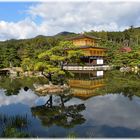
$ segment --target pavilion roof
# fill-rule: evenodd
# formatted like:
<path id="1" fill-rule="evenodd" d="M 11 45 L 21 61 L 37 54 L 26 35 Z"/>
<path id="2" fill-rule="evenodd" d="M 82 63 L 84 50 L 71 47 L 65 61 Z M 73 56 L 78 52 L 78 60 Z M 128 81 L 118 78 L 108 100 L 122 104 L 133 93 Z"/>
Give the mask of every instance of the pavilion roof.
<path id="1" fill-rule="evenodd" d="M 78 39 L 87 38 L 97 40 L 98 40 L 102 39 L 97 37 L 84 34 L 80 34 L 80 35 L 66 39 L 69 40 L 74 40 Z"/>
<path id="2" fill-rule="evenodd" d="M 133 50 L 129 47 L 123 47 L 119 49 L 121 50 L 119 51 L 124 52 L 131 52 Z"/>

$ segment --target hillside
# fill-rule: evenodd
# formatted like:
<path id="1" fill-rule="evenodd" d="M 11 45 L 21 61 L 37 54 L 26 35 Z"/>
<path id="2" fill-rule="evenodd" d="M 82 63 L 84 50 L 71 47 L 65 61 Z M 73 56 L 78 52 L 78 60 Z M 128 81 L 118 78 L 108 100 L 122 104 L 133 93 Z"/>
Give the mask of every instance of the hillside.
<path id="1" fill-rule="evenodd" d="M 5 67 L 9 67 L 10 63 L 11 62 L 13 66 L 20 66 L 22 60 L 26 58 L 29 58 L 36 59 L 37 55 L 41 52 L 50 48 L 58 44 L 59 41 L 64 40 L 67 38 L 78 35 L 75 33 L 69 32 L 63 31 L 65 32 L 61 32 L 53 36 L 46 36 L 40 35 L 34 38 L 29 39 L 25 39 L 17 40 L 13 39 L 1 42 L 0 43 L 0 68 Z M 112 49 L 114 49 L 120 46 L 120 48 L 123 44 L 125 40 L 127 40 L 129 44 L 130 47 L 134 48 L 140 45 L 140 27 L 135 28 L 131 26 L 131 28 L 123 31 L 124 32 L 107 32 L 103 31 L 99 32 L 94 31 L 86 32 L 84 33 L 87 34 L 99 37 L 100 38 L 102 38 L 102 43 L 100 44 L 104 47 L 109 47 Z M 106 45 L 108 41 L 109 42 L 114 45 Z"/>

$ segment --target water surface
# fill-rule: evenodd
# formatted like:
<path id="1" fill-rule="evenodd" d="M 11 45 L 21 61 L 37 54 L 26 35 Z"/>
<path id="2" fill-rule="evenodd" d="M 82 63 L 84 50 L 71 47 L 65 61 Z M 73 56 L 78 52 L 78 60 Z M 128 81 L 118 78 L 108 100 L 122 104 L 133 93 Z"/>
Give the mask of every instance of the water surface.
<path id="1" fill-rule="evenodd" d="M 57 95 L 47 94 L 42 96 L 34 90 L 34 84 L 43 84 L 47 83 L 47 80 L 42 78 L 15 78 L 1 77 L 0 82 L 0 115 L 5 115 L 6 117 L 15 116 L 26 116 L 29 122 L 26 127 L 20 129 L 20 131 L 29 133 L 33 137 L 88 137 L 86 138 L 95 137 L 140 137 L 140 120 L 139 122 L 140 114 L 140 79 L 138 74 L 130 73 L 121 73 L 117 71 L 99 72 L 96 71 L 92 72 L 77 72 L 73 78 L 69 78 L 68 81 L 71 87 L 71 89 L 68 93 L 64 94 L 55 94 Z M 0 129 L 1 135 L 2 138 L 3 128 L 1 125 Z"/>

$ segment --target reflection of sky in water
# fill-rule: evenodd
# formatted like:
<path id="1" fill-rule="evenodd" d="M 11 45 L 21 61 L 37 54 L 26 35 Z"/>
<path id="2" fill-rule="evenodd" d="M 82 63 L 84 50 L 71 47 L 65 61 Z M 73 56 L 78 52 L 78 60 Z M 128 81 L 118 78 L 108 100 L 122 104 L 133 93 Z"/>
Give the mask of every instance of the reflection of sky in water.
<path id="1" fill-rule="evenodd" d="M 86 110 L 84 114 L 92 126 L 92 123 L 90 122 L 94 121 L 94 125 L 107 125 L 113 127 L 120 127 L 122 126 L 128 128 L 135 129 L 139 129 L 140 131 L 140 123 L 139 119 L 140 117 L 140 113 L 139 108 L 140 110 L 140 104 L 139 105 L 137 101 L 138 99 L 140 103 L 140 100 L 138 97 L 133 98 L 135 99 L 131 101 L 127 98 L 122 95 L 115 94 L 117 95 L 111 95 L 99 96 L 89 100 L 88 101 L 86 104 Z"/>
<path id="2" fill-rule="evenodd" d="M 109 94 L 109 95 L 93 97 L 88 100 L 84 101 L 84 102 L 86 106 L 86 110 L 82 113 L 86 119 L 86 123 L 81 125 L 74 128 L 74 131 L 81 136 L 86 137 L 135 137 L 140 136 L 140 120 L 139 122 L 140 116 L 140 98 L 135 96 L 134 96 L 132 101 L 128 100 L 130 99 L 122 95 L 116 94 Z M 77 103 L 78 100 L 74 99 L 71 103 Z"/>
<path id="3" fill-rule="evenodd" d="M 47 96 L 42 97 L 38 97 L 33 91 L 29 89 L 26 93 L 23 89 L 21 89 L 18 95 L 7 96 L 4 94 L 4 90 L 0 90 L 0 113 L 12 114 L 28 114 L 32 120 L 32 124 L 29 131 L 33 133 L 38 136 L 43 136 L 45 137 L 50 136 L 59 137 L 65 136 L 70 132 L 74 132 L 78 135 L 76 136 L 87 137 L 103 137 L 112 136 L 110 137 L 116 136 L 120 137 L 127 136 L 129 137 L 134 136 L 140 136 L 140 98 L 133 96 L 133 100 L 131 102 L 128 97 L 124 97 L 123 95 L 115 94 L 110 94 L 102 96 L 96 96 L 84 101 L 81 100 L 76 98 L 73 98 L 64 104 L 67 106 L 71 105 L 84 103 L 86 107 L 86 110 L 82 112 L 86 120 L 84 124 L 77 125 L 73 128 L 66 129 L 61 127 L 56 126 L 54 125 L 50 127 L 42 126 L 41 121 L 37 118 L 32 117 L 32 115 L 30 107 L 45 104 L 49 97 Z M 53 96 L 54 104 L 54 105 L 58 105 L 60 102 L 60 98 L 56 96 Z"/>
<path id="4" fill-rule="evenodd" d="M 36 96 L 32 90 L 25 91 L 27 92 L 25 92 L 22 88 L 19 92 L 19 94 L 10 96 L 6 96 L 4 92 L 4 90 L 0 90 L 0 106 L 6 105 L 15 104 L 19 103 L 31 106 L 33 105 L 35 100 L 37 99 L 37 94 Z"/>

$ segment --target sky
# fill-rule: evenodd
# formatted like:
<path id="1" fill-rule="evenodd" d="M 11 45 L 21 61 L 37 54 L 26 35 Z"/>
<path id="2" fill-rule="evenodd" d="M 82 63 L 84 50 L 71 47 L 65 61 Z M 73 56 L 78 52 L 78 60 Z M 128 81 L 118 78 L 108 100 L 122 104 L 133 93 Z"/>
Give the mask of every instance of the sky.
<path id="1" fill-rule="evenodd" d="M 38 35 L 54 35 L 60 32 L 67 31 L 71 32 L 80 33 L 85 31 L 89 31 L 93 30 L 98 31 L 122 31 L 128 28 L 132 25 L 136 27 L 140 27 L 140 1 L 122 1 L 116 2 L 106 1 L 108 2 L 100 1 L 80 1 L 76 2 L 72 1 L 64 2 L 65 1 L 41 2 L 28 2 L 0 2 L 0 41 L 12 39 L 19 39 L 32 38 Z"/>

